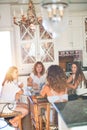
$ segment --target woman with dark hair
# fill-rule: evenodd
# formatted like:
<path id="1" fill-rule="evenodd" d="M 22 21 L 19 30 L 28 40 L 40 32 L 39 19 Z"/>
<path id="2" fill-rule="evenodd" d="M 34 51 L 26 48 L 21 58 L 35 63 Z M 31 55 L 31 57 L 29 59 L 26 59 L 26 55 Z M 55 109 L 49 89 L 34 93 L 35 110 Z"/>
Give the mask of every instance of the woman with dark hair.
<path id="1" fill-rule="evenodd" d="M 30 75 L 27 81 L 27 86 L 30 86 L 34 88 L 32 89 L 41 89 L 41 88 L 45 82 L 46 80 L 45 68 L 42 62 L 41 61 L 37 61 L 34 65 L 33 71 Z"/>
<path id="2" fill-rule="evenodd" d="M 66 77 L 65 73 L 61 67 L 57 65 L 52 65 L 48 68 L 47 73 L 47 78 L 46 76 L 47 82 L 42 89 L 40 93 L 42 95 L 40 96 L 47 97 L 48 101 L 52 104 L 56 102 L 64 102 L 68 101 L 67 87 L 68 87 L 67 83 L 66 82 Z M 53 125 L 55 127 L 57 125 L 58 125 L 57 113 L 53 107 L 54 106 L 51 106 L 50 113 L 50 125 Z M 46 115 L 45 113 L 44 115 Z"/>
<path id="3" fill-rule="evenodd" d="M 43 96 L 47 96 L 47 97 L 50 103 L 51 101 L 51 103 L 58 102 L 63 102 L 68 100 L 67 89 L 68 86 L 66 82 L 66 77 L 65 73 L 61 67 L 57 65 L 51 65 L 48 69 L 47 74 L 47 78 L 46 76 L 47 82 L 44 86 L 43 89 L 42 89 L 40 94 Z"/>
<path id="4" fill-rule="evenodd" d="M 69 88 L 72 88 L 72 92 L 73 91 L 78 95 L 79 95 L 84 92 L 81 91 L 86 88 L 86 85 L 87 81 L 83 72 L 79 63 L 80 62 L 75 62 L 77 61 L 73 62 L 71 68 L 72 72 L 68 79 L 67 80 L 68 85 L 69 83 Z M 80 92 L 80 93 L 79 94 L 79 92 Z"/>

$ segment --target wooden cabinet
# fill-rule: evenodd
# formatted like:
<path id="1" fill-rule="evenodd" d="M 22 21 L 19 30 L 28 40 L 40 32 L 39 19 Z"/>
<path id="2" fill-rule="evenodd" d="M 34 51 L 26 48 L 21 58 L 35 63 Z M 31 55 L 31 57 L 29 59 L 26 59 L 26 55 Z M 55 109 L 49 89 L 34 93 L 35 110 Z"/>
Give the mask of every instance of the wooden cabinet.
<path id="1" fill-rule="evenodd" d="M 10 9 L 10 5 L 7 5 L 3 4 L 1 5 L 0 6 L 0 28 L 6 28 L 11 27 L 11 18 L 10 13 L 11 15 Z"/>
<path id="2" fill-rule="evenodd" d="M 17 65 L 19 68 L 19 72 L 24 74 L 28 73 L 32 71 L 32 67 L 35 62 L 37 61 L 41 61 L 43 62 L 45 66 L 49 66 L 49 65 L 54 63 L 55 62 L 54 45 L 54 41 L 51 34 L 45 31 L 42 25 L 41 24 L 37 25 L 35 25 L 33 29 L 28 26 L 27 26 L 23 24 L 23 25 L 19 26 L 21 27 L 16 28 L 17 41 L 15 42 L 17 42 L 16 46 L 17 50 Z"/>

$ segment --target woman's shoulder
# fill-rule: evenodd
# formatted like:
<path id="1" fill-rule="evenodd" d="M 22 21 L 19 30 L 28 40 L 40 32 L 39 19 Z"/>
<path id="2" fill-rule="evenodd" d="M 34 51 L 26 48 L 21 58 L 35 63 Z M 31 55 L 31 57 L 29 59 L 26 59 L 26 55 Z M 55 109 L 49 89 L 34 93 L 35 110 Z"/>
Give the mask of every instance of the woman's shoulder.
<path id="1" fill-rule="evenodd" d="M 40 93 L 42 94 L 40 95 L 45 95 L 46 94 L 47 95 L 50 90 L 49 86 L 46 84 L 45 84 L 42 89 Z"/>
<path id="2" fill-rule="evenodd" d="M 48 85 L 46 84 L 45 84 L 42 89 L 46 90 L 47 91 L 51 90 L 50 89 Z"/>
<path id="3" fill-rule="evenodd" d="M 13 83 L 13 81 L 9 82 L 11 81 L 6 81 L 4 84 L 4 86 L 11 86 Z"/>
<path id="4" fill-rule="evenodd" d="M 36 75 L 32 72 L 29 77 L 33 79 L 37 76 L 38 75 Z"/>
<path id="5" fill-rule="evenodd" d="M 31 71 L 30 76 L 34 75 L 33 71 L 32 73 Z"/>

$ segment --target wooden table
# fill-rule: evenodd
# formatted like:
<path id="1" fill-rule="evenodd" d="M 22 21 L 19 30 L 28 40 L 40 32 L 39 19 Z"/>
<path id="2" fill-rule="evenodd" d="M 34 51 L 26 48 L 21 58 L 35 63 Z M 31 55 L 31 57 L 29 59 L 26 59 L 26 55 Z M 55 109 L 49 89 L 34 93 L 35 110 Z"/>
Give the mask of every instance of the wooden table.
<path id="1" fill-rule="evenodd" d="M 49 125 L 50 111 L 50 103 L 46 100 L 47 99 L 40 96 L 29 96 L 30 106 L 30 110 L 31 114 L 32 126 L 33 124 L 36 129 L 37 130 L 43 130 L 42 126 L 43 128 L 42 123 L 42 117 L 41 110 L 44 108 L 46 111 L 46 130 L 49 130 Z"/>

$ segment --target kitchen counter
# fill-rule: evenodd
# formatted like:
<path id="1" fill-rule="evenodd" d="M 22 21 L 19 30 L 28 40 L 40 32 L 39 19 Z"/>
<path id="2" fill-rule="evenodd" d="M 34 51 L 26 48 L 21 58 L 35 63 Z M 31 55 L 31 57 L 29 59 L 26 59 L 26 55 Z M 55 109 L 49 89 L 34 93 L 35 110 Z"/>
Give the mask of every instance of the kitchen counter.
<path id="1" fill-rule="evenodd" d="M 66 103 L 55 103 L 54 106 L 58 113 L 58 120 L 59 130 L 76 130 L 74 129 L 78 130 L 82 129 L 80 130 L 87 130 L 87 100 L 75 100 L 73 101 L 69 101 Z M 62 127 L 60 126 L 62 125 Z M 62 124 L 61 123 L 62 121 Z"/>

